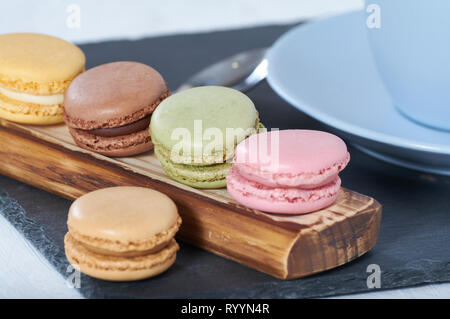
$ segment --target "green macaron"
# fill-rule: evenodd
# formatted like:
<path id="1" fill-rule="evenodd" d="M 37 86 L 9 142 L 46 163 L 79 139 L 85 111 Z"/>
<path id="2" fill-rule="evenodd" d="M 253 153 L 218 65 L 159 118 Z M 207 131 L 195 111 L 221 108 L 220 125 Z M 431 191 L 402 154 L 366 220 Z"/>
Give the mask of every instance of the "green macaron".
<path id="1" fill-rule="evenodd" d="M 244 94 L 234 89 L 217 86 L 205 86 L 190 89 L 173 95 L 165 99 L 152 114 L 150 126 L 150 130 L 156 155 L 166 173 L 173 179 L 181 183 L 197 188 L 221 188 L 226 186 L 226 175 L 230 167 L 236 145 L 247 137 L 256 133 L 263 128 L 259 120 L 258 113 L 252 101 Z"/>

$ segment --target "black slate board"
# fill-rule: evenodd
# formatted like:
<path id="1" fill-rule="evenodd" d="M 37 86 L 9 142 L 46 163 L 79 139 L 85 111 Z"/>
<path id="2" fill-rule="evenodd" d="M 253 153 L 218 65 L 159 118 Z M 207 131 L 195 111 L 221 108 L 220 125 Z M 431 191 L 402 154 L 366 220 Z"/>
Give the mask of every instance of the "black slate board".
<path id="1" fill-rule="evenodd" d="M 378 264 L 381 269 L 381 289 L 411 286 L 450 281 L 450 178 L 420 173 L 384 163 L 369 157 L 350 147 L 352 158 L 350 164 L 342 174 L 343 186 L 376 198 L 383 206 L 383 215 L 379 241 L 374 249 L 357 260 L 333 270 L 298 280 L 282 281 L 194 247 L 183 243 L 175 264 L 170 270 L 158 277 L 140 282 L 124 283 L 111 283 L 82 276 L 80 292 L 85 296 L 93 298 L 106 297 L 195 298 L 209 297 L 226 298 L 283 298 L 320 297 L 368 291 L 366 267 L 370 264 Z M 87 67 L 118 60 L 134 60 L 152 65 L 162 73 L 173 90 L 185 79 L 203 67 L 237 52 L 253 48 L 268 46 L 291 26 L 268 26 L 248 29 L 202 34 L 171 36 L 132 41 L 120 41 L 83 45 L 87 58 Z M 63 237 L 66 231 L 66 215 L 72 202 L 0 175 L 0 212 L 36 246 L 65 277 L 68 264 L 63 252 Z M 291 107 L 277 96 L 265 82 L 248 93 L 256 105 L 263 122 L 267 127 L 284 129 L 289 128 L 327 129 L 317 122 Z"/>

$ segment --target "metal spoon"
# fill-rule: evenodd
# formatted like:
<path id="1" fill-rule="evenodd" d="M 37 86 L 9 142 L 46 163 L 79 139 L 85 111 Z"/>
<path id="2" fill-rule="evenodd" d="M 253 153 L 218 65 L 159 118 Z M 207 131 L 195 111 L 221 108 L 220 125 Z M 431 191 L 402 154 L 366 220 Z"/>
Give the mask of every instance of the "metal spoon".
<path id="1" fill-rule="evenodd" d="M 268 62 L 265 56 L 268 48 L 261 48 L 243 52 L 232 56 L 216 63 L 200 71 L 190 78 L 175 91 L 174 93 L 187 89 L 198 86 L 213 85 L 217 85 L 230 87 L 240 91 L 245 92 L 251 89 L 264 79 L 266 79 Z"/>

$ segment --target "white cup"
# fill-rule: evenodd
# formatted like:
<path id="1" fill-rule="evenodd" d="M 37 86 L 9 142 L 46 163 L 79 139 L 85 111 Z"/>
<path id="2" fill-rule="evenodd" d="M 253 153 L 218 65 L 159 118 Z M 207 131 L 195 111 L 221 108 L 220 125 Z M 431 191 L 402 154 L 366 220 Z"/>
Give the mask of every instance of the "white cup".
<path id="1" fill-rule="evenodd" d="M 399 111 L 408 118 L 425 125 L 435 128 L 446 130 L 450 130 L 450 0 L 366 0 L 366 26 L 373 53 L 379 72 Z"/>

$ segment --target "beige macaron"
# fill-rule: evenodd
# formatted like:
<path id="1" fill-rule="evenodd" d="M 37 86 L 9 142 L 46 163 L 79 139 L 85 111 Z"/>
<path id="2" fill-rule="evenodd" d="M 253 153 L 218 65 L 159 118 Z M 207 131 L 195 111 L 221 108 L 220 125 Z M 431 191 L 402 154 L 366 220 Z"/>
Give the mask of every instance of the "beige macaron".
<path id="1" fill-rule="evenodd" d="M 179 246 L 173 238 L 178 230 L 181 222 L 175 203 L 167 196 L 157 191 L 148 188 L 123 186 L 106 188 L 91 192 L 80 197 L 70 207 L 67 224 L 69 230 L 65 237 L 65 250 L 67 258 L 72 265 L 79 267 L 80 271 L 92 277 L 114 281 L 127 281 L 144 279 L 160 274 L 166 270 L 174 263 Z"/>

